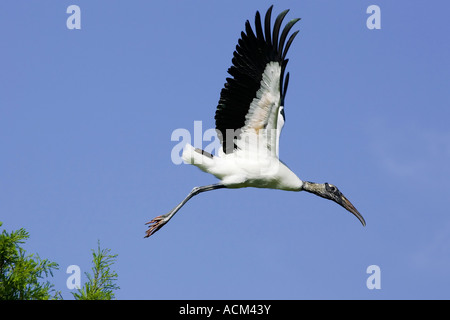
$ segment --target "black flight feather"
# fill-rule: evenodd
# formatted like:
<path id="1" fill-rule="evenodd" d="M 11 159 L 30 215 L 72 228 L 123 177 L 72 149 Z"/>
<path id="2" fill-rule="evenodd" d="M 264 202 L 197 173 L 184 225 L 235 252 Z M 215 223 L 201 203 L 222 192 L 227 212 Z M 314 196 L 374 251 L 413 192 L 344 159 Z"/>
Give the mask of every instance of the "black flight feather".
<path id="1" fill-rule="evenodd" d="M 274 51 L 277 52 L 278 52 L 278 41 L 279 31 L 283 20 L 286 15 L 289 11 L 289 9 L 286 10 L 280 13 L 276 19 L 274 26 L 273 33 L 273 41 Z M 280 48 L 281 50 L 281 46 L 280 44 Z"/>

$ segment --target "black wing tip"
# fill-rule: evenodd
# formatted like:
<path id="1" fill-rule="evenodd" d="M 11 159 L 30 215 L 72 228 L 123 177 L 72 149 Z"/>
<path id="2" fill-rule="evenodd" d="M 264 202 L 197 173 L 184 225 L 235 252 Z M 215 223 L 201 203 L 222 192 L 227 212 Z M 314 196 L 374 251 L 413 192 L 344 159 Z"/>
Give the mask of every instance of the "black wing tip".
<path id="1" fill-rule="evenodd" d="M 298 34 L 299 30 L 292 33 L 286 45 L 284 45 L 287 37 L 289 33 L 292 28 L 302 18 L 295 18 L 290 20 L 284 27 L 280 35 L 281 26 L 284 19 L 290 10 L 291 9 L 286 9 L 277 15 L 272 32 L 270 27 L 271 23 L 271 16 L 273 5 L 271 5 L 266 13 L 264 22 L 265 26 L 265 40 L 268 45 L 272 47 L 275 52 L 275 56 L 280 63 L 286 58 L 287 50 L 295 37 Z M 256 15 L 255 20 L 260 16 L 258 10 Z"/>

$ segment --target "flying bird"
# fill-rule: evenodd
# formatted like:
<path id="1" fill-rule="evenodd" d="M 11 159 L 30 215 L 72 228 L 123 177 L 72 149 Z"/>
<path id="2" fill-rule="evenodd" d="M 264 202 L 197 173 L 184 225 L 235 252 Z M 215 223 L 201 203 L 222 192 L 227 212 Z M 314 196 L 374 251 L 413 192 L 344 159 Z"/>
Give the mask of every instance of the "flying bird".
<path id="1" fill-rule="evenodd" d="M 229 76 L 221 92 L 215 115 L 216 132 L 222 145 L 216 156 L 187 144 L 183 150 L 182 157 L 185 163 L 191 164 L 219 179 L 219 183 L 193 188 L 183 201 L 166 214 L 161 215 L 146 223 L 149 227 L 145 237 L 149 237 L 162 227 L 180 210 L 182 206 L 194 196 L 204 192 L 224 188 L 234 189 L 248 187 L 277 189 L 289 191 L 305 191 L 336 202 L 357 217 L 364 227 L 365 219 L 346 197 L 332 184 L 303 181 L 279 159 L 279 142 L 280 134 L 285 122 L 284 103 L 289 80 L 289 73 L 285 74 L 287 63 L 286 55 L 288 50 L 299 31 L 295 31 L 288 37 L 290 30 L 300 19 L 294 19 L 288 22 L 280 33 L 282 23 L 289 10 L 285 10 L 278 15 L 271 31 L 271 17 L 273 5 L 266 12 L 263 23 L 258 10 L 255 16 L 255 29 L 253 30 L 248 20 L 245 24 L 245 32 L 241 32 L 241 36 L 233 54 L 232 65 L 228 70 Z"/>

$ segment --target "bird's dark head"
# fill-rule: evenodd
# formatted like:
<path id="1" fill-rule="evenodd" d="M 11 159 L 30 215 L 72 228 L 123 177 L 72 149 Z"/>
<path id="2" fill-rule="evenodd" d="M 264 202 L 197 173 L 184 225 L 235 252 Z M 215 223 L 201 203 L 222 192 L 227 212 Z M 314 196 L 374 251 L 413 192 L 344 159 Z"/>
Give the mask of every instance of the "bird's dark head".
<path id="1" fill-rule="evenodd" d="M 305 181 L 303 185 L 302 189 L 308 192 L 313 193 L 319 196 L 333 201 L 337 203 L 343 207 L 357 217 L 364 226 L 366 224 L 364 219 L 358 211 L 346 197 L 341 193 L 337 187 L 331 184 L 327 183 L 321 184 L 309 182 Z"/>

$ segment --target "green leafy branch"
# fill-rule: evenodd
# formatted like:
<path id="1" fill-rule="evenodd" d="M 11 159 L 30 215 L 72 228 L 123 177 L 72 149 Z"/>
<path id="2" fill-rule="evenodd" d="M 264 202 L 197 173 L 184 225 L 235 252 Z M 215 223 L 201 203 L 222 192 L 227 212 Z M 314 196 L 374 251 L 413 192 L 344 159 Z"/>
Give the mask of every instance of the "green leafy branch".
<path id="1" fill-rule="evenodd" d="M 25 250 L 21 247 L 29 237 L 29 233 L 22 228 L 9 233 L 4 229 L 0 235 L 0 300 L 37 300 L 62 299 L 60 291 L 56 291 L 50 281 L 44 279 L 53 276 L 53 270 L 59 270 L 58 264 L 47 259 L 42 259 L 36 254 L 26 254 Z M 71 293 L 76 300 L 106 300 L 115 299 L 114 290 L 120 289 L 116 283 L 118 274 L 110 268 L 116 262 L 117 254 L 112 255 L 110 249 L 101 249 L 99 240 L 98 246 L 96 251 L 92 250 L 93 258 L 92 274 L 85 273 L 88 280 L 82 288 L 78 289 L 78 293 Z"/>
<path id="2" fill-rule="evenodd" d="M 86 273 L 88 280 L 81 289 L 78 289 L 78 293 L 72 293 L 76 300 L 109 300 L 114 299 L 114 291 L 121 288 L 115 284 L 118 274 L 110 269 L 116 260 L 117 254 L 114 255 L 110 254 L 110 249 L 100 249 L 100 242 L 98 242 L 98 247 L 96 252 L 92 249 L 93 261 L 92 274 Z"/>

